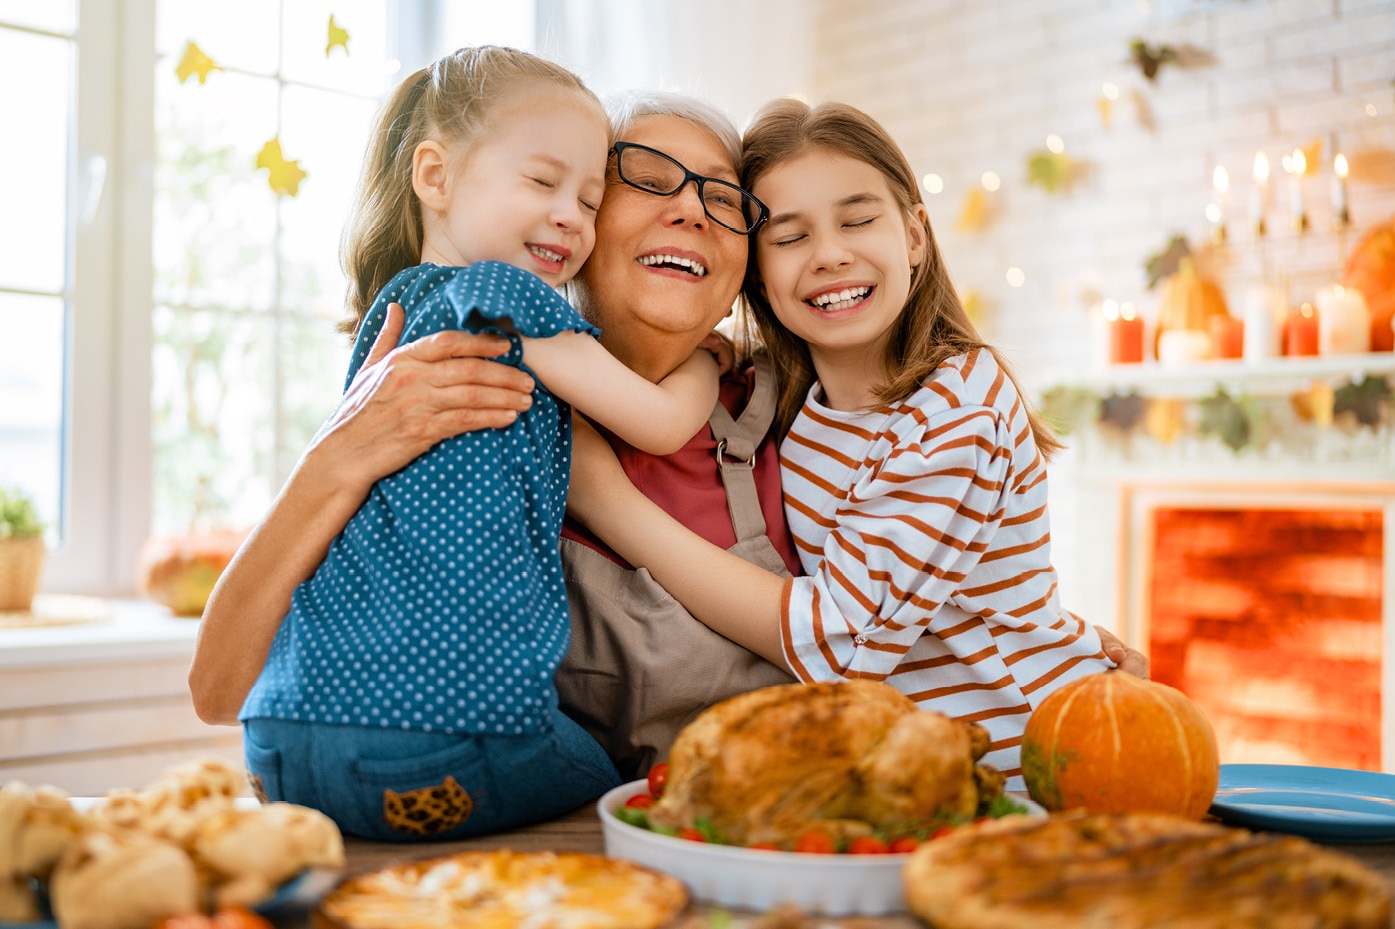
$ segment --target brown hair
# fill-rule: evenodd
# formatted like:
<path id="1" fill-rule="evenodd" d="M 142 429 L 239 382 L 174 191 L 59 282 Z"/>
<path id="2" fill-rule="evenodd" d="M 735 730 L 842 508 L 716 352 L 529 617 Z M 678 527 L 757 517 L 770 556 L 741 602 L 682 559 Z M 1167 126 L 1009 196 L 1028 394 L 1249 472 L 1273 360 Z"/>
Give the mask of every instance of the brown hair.
<path id="1" fill-rule="evenodd" d="M 432 138 L 449 148 L 476 140 L 486 128 L 497 105 L 531 82 L 544 82 L 575 90 L 600 106 L 598 98 L 568 69 L 529 53 L 496 45 L 461 48 L 406 78 L 392 93 L 376 115 L 341 243 L 340 260 L 349 282 L 346 297 L 347 317 L 338 324 L 339 331 L 354 335 L 377 294 L 396 273 L 420 262 L 423 236 L 421 205 L 412 188 L 413 156 L 419 143 Z"/>
<path id="2" fill-rule="evenodd" d="M 982 340 L 953 286 L 927 218 L 919 219 L 913 209 L 921 201 L 915 174 L 901 150 L 877 121 L 858 109 L 839 103 L 826 103 L 813 107 L 794 99 L 779 99 L 764 106 L 756 115 L 743 137 L 742 187 L 750 191 L 761 176 L 776 166 L 812 149 L 822 149 L 865 162 L 882 173 L 908 222 L 921 223 L 927 244 L 923 260 L 913 271 L 909 296 L 887 342 L 884 362 L 890 378 L 874 392 L 882 403 L 897 403 L 914 393 L 944 360 L 977 349 L 989 351 L 1016 387 L 1026 409 L 1037 446 L 1045 458 L 1062 446 L 1040 415 L 1035 412 L 1001 355 Z M 780 437 L 788 431 L 816 377 L 807 345 L 780 324 L 762 290 L 752 235 L 752 252 L 743 286 L 746 326 L 755 326 L 776 367 L 779 386 L 776 426 Z"/>

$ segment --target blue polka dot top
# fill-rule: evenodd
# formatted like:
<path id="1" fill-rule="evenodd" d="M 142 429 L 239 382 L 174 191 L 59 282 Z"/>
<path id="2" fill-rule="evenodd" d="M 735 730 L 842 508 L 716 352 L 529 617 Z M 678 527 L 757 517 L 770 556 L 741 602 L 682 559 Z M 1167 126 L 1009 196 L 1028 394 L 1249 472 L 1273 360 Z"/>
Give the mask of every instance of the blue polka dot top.
<path id="1" fill-rule="evenodd" d="M 569 407 L 537 383 L 531 408 L 506 429 L 474 431 L 441 442 L 405 468 L 376 482 L 367 500 L 337 537 L 316 572 L 299 586 L 240 716 L 441 732 L 515 734 L 535 732 L 556 702 L 553 676 L 569 645 L 568 608 L 558 552 L 569 474 L 571 431 Z M 536 275 L 493 260 L 462 268 L 425 264 L 402 271 L 381 291 L 358 334 L 345 384 L 351 383 L 381 328 L 388 302 L 397 301 L 407 312 L 402 344 L 445 329 L 506 330 L 540 338 L 570 330 L 599 333 Z M 520 341 L 511 335 L 512 346 L 502 362 L 522 368 Z"/>

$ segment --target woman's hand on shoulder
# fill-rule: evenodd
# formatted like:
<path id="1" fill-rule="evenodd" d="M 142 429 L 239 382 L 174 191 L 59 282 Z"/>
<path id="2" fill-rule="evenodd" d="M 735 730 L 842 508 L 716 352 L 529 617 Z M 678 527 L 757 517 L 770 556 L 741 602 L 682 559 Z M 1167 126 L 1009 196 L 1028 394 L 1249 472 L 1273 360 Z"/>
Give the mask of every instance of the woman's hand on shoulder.
<path id="1" fill-rule="evenodd" d="M 445 330 L 397 347 L 404 321 L 402 307 L 391 303 L 378 338 L 335 411 L 318 432 L 308 453 L 327 458 L 364 490 L 375 481 L 405 466 L 441 440 L 470 431 L 506 427 L 531 405 L 532 378 L 516 368 L 491 360 L 508 352 L 508 341 L 498 336 Z"/>

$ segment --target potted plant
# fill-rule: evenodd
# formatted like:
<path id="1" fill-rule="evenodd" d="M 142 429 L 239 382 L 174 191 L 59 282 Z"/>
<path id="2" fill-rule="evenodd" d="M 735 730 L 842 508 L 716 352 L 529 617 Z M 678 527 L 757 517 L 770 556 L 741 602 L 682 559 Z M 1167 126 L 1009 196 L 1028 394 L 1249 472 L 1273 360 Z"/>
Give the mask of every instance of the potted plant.
<path id="1" fill-rule="evenodd" d="M 37 592 L 47 549 L 43 539 L 43 525 L 39 519 L 33 498 L 18 488 L 0 488 L 0 611 L 28 611 Z"/>

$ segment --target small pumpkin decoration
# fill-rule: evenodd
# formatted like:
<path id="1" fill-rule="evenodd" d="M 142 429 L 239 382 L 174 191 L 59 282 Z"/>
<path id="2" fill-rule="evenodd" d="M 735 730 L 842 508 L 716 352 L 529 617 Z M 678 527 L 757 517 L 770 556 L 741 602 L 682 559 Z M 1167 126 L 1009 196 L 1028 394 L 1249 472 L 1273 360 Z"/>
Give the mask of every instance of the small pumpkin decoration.
<path id="1" fill-rule="evenodd" d="M 1385 224 L 1372 229 L 1362 237 L 1348 259 L 1343 277 L 1343 285 L 1361 292 L 1371 316 L 1371 351 L 1395 351 L 1395 331 L 1392 327 L 1392 320 L 1395 316 L 1395 217 Z"/>
<path id="2" fill-rule="evenodd" d="M 1167 277 L 1161 299 L 1154 348 L 1155 357 L 1159 357 L 1157 347 L 1163 333 L 1172 330 L 1187 330 L 1205 333 L 1209 340 L 1212 317 L 1230 317 L 1223 293 L 1217 284 L 1198 275 L 1191 257 L 1182 257 L 1177 272 Z"/>
<path id="3" fill-rule="evenodd" d="M 1196 705 L 1180 690 L 1115 670 L 1076 679 L 1050 694 L 1029 717 L 1021 748 L 1023 774 L 1031 797 L 1052 812 L 1081 807 L 1097 813 L 1164 812 L 1199 821 L 1211 804 L 1219 781 L 1219 759 L 1212 726 Z"/>
<path id="4" fill-rule="evenodd" d="M 170 608 L 176 616 L 200 617 L 214 586 L 247 535 L 245 531 L 210 531 L 150 538 L 140 552 L 138 573 L 142 592 L 152 600 Z"/>

